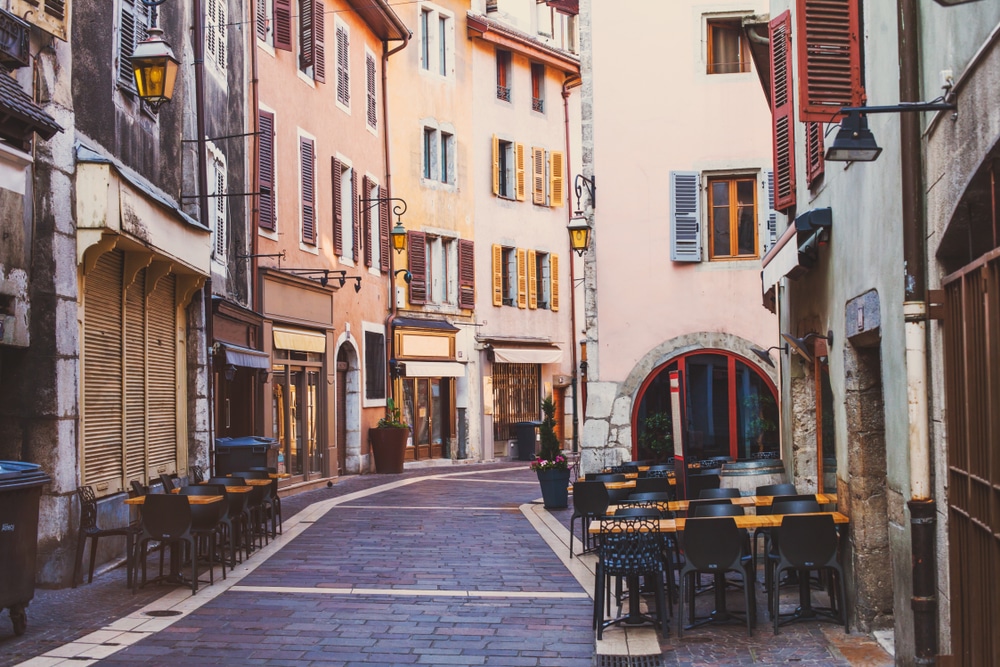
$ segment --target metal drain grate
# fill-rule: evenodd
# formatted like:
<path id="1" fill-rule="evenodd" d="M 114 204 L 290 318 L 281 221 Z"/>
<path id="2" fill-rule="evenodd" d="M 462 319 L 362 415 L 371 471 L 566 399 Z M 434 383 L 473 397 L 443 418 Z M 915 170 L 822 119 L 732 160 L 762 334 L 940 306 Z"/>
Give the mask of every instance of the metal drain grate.
<path id="1" fill-rule="evenodd" d="M 175 610 L 153 610 L 145 612 L 146 616 L 155 617 L 164 617 L 179 616 L 182 612 Z"/>
<path id="2" fill-rule="evenodd" d="M 599 654 L 595 656 L 594 667 L 663 667 L 662 655 L 647 655 L 643 656 L 629 655 L 605 655 Z"/>

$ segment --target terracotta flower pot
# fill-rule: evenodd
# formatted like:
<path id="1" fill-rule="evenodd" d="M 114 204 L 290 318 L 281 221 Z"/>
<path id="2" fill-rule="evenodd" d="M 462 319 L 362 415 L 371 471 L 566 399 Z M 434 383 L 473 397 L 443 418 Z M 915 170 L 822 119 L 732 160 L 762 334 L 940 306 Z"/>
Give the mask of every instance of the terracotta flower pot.
<path id="1" fill-rule="evenodd" d="M 406 446 L 410 431 L 406 428 L 370 428 L 369 433 L 369 438 L 374 459 L 376 473 L 385 474 L 395 474 L 402 473 Z"/>

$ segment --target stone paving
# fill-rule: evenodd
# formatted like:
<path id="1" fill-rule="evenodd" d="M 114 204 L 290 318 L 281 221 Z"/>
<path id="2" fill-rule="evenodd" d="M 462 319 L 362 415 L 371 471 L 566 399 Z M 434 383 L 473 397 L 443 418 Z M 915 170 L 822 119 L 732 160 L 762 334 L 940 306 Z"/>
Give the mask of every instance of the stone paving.
<path id="1" fill-rule="evenodd" d="M 287 533 L 230 574 L 230 578 L 191 596 L 189 591 L 151 586 L 133 596 L 125 590 L 123 567 L 102 574 L 93 584 L 59 591 L 38 590 L 28 612 L 28 633 L 14 638 L 5 611 L 0 617 L 0 665 L 103 664 L 376 665 L 499 665 L 581 667 L 594 664 L 595 641 L 591 623 L 592 566 L 587 559 L 567 559 L 569 510 L 549 513 L 532 504 L 539 496 L 537 481 L 523 463 L 456 466 L 347 478 L 332 486 L 283 499 Z M 668 665 L 800 664 L 805 665 L 885 665 L 893 662 L 866 638 L 834 626 L 810 623 L 791 626 L 775 638 L 762 612 L 760 625 L 750 640 L 742 626 L 703 627 L 677 638 L 675 622 L 668 637 L 659 641 L 649 629 L 644 636 Z M 638 634 L 626 639 L 619 630 L 608 630 L 602 647 L 624 639 L 638 647 Z M 178 617 L 156 618 L 148 613 L 165 610 L 182 612 Z"/>

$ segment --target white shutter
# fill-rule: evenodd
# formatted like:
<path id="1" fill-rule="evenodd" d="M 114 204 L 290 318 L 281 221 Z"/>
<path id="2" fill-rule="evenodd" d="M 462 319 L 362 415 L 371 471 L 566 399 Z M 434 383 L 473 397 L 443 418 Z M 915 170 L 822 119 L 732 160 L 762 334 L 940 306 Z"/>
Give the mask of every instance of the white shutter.
<path id="1" fill-rule="evenodd" d="M 227 175 L 225 164 L 217 158 L 213 161 L 215 174 L 214 211 L 214 221 L 213 230 L 215 234 L 215 257 L 217 261 L 224 262 L 226 258 L 227 242 L 227 199 L 226 195 L 227 187 L 226 179 Z"/>
<path id="2" fill-rule="evenodd" d="M 764 250 L 765 255 L 776 243 L 777 239 L 777 214 L 774 208 L 774 172 L 770 170 L 767 174 L 768 206 L 767 232 Z"/>
<path id="3" fill-rule="evenodd" d="M 702 258 L 701 243 L 699 192 L 699 172 L 675 172 L 670 172 L 672 204 L 671 219 L 671 261 L 700 262 Z"/>

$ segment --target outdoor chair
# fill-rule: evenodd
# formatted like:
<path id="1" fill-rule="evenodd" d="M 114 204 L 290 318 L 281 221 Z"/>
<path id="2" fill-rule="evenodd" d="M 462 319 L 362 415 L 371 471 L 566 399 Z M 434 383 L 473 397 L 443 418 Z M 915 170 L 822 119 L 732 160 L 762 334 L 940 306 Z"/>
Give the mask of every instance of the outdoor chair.
<path id="1" fill-rule="evenodd" d="M 638 473 L 638 466 L 631 464 L 618 464 L 620 465 L 611 466 L 609 470 L 611 473 L 634 474 Z"/>
<path id="2" fill-rule="evenodd" d="M 270 518 L 271 526 L 270 536 L 275 537 L 278 531 L 278 526 L 282 524 L 281 506 L 281 502 L 277 492 L 277 479 L 271 477 L 267 468 L 252 468 L 241 474 L 246 479 L 253 479 L 270 480 L 271 484 L 266 489 L 263 500 L 263 504 L 265 515 L 265 521 Z"/>
<path id="3" fill-rule="evenodd" d="M 165 493 L 170 493 L 177 487 L 174 480 L 170 475 L 164 474 L 160 474 L 159 479 L 160 479 L 164 494 Z"/>
<path id="4" fill-rule="evenodd" d="M 191 586 L 193 594 L 197 593 L 198 586 L 197 567 L 197 558 L 191 558 L 191 575 L 190 582 L 184 582 L 180 577 L 180 567 L 186 547 L 191 553 L 195 553 L 195 539 L 192 533 L 192 512 L 187 497 L 177 494 L 151 494 L 147 496 L 142 507 L 142 529 L 137 542 L 137 556 L 142 567 L 142 576 L 140 584 L 138 576 L 133 578 L 133 594 L 141 584 L 143 587 L 147 582 L 147 567 L 146 558 L 148 543 L 153 542 L 171 546 L 171 577 L 176 577 L 176 580 Z M 163 557 L 161 552 L 159 581 L 163 579 Z"/>
<path id="5" fill-rule="evenodd" d="M 655 492 L 660 492 L 667 493 L 673 496 L 672 488 L 666 475 L 662 477 L 641 477 L 636 480 L 636 485 L 634 488 L 634 493 Z"/>
<path id="6" fill-rule="evenodd" d="M 765 485 L 756 487 L 755 496 L 793 496 L 797 494 L 794 484 L 788 483 L 775 484 Z M 755 529 L 752 539 L 755 570 L 756 571 L 759 538 L 763 538 L 765 546 L 770 533 L 770 529 L 762 527 Z M 761 516 L 772 514 L 771 506 L 758 506 L 756 509 L 756 514 Z"/>
<path id="7" fill-rule="evenodd" d="M 137 480 L 130 480 L 131 493 L 130 491 L 131 497 L 138 497 L 147 495 L 149 492 L 149 488 Z"/>
<path id="8" fill-rule="evenodd" d="M 131 588 L 134 572 L 134 540 L 138 532 L 138 527 L 132 525 L 123 527 L 101 529 L 97 522 L 98 513 L 96 496 L 91 486 L 82 486 L 77 489 L 80 506 L 80 526 L 77 544 L 72 583 L 74 589 L 80 579 L 83 556 L 87 539 L 91 541 L 88 583 L 92 583 L 96 560 L 99 539 L 103 537 L 113 537 L 124 536 L 126 541 L 126 555 L 127 585 Z"/>
<path id="9" fill-rule="evenodd" d="M 234 561 L 235 557 L 232 537 L 233 533 L 233 526 L 228 514 L 227 494 L 224 487 L 220 485 L 201 484 L 181 487 L 178 494 L 190 496 L 223 496 L 223 501 L 206 505 L 191 505 L 192 533 L 196 539 L 196 549 L 191 558 L 203 558 L 209 569 L 209 583 L 214 585 L 214 566 L 216 562 L 222 563 L 222 578 L 226 578 L 226 562 L 224 556 L 224 545 L 229 545 Z"/>
<path id="10" fill-rule="evenodd" d="M 634 489 L 624 488 L 626 489 L 607 489 L 609 497 L 610 504 L 616 504 L 627 497 Z M 624 482 L 628 479 L 624 473 L 601 473 L 595 476 L 595 481 L 604 482 Z"/>
<path id="11" fill-rule="evenodd" d="M 773 579 L 775 566 L 778 560 L 778 546 L 779 538 L 773 529 L 768 529 L 764 534 L 764 561 L 765 589 L 768 594 L 768 608 L 770 612 L 772 601 L 772 592 L 778 590 L 780 582 Z M 820 512 L 821 508 L 813 496 L 806 496 L 796 500 L 787 500 L 789 497 L 776 497 L 770 508 L 773 515 L 788 515 Z"/>
<path id="12" fill-rule="evenodd" d="M 590 535 L 588 531 L 591 522 L 605 514 L 609 504 L 609 498 L 608 491 L 603 482 L 593 481 L 577 481 L 573 486 L 573 513 L 570 520 L 570 557 L 573 558 L 573 547 L 574 523 L 579 517 L 581 525 L 583 548 L 581 555 L 594 549 L 594 540 Z"/>
<path id="13" fill-rule="evenodd" d="M 249 504 L 251 493 L 243 493 L 227 492 L 229 518 L 233 528 L 233 543 L 241 550 L 247 559 L 252 552 L 254 547 L 252 524 L 253 519 Z M 209 479 L 208 484 L 225 487 L 236 486 L 246 486 L 246 480 L 241 477 L 214 477 Z M 235 557 L 238 562 L 242 562 L 244 557 Z M 231 569 L 235 566 L 231 563 Z"/>
<path id="14" fill-rule="evenodd" d="M 696 499 L 700 498 L 701 491 L 707 489 L 716 489 L 720 487 L 720 476 L 717 474 L 688 474 L 686 477 L 686 499 Z"/>
<path id="15" fill-rule="evenodd" d="M 722 498 L 736 498 L 740 497 L 740 493 L 739 489 L 733 488 L 707 488 L 701 490 L 698 497 L 699 499 Z"/>

